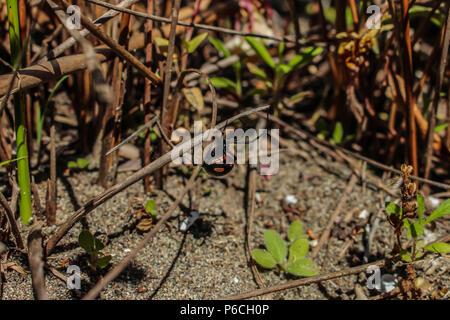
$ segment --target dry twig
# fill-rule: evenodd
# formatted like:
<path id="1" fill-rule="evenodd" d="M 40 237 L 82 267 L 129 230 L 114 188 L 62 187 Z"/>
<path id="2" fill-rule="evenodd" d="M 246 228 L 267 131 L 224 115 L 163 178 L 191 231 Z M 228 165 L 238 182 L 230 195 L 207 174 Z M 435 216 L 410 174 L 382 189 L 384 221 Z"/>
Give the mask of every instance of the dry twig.
<path id="1" fill-rule="evenodd" d="M 44 265 L 43 256 L 44 258 L 43 241 L 43 237 L 41 231 L 41 224 L 39 223 L 33 226 L 29 234 L 28 239 L 28 259 L 31 272 L 32 280 L 32 284 L 34 292 L 36 299 L 41 300 L 48 300 L 48 296 L 45 287 Z"/>
<path id="2" fill-rule="evenodd" d="M 338 204 L 335 210 L 331 216 L 326 227 L 321 236 L 317 245 L 312 252 L 312 258 L 316 257 L 318 253 L 324 244 L 328 239 L 330 235 L 331 231 L 336 219 L 342 210 L 349 196 L 352 191 L 357 179 L 356 175 L 352 175 L 348 184 L 341 199 Z"/>
<path id="3" fill-rule="evenodd" d="M 323 281 L 329 280 L 362 272 L 366 271 L 368 267 L 373 266 L 377 266 L 381 268 L 387 266 L 390 262 L 387 260 L 380 260 L 375 262 L 334 272 L 329 273 L 306 278 L 287 282 L 288 283 L 273 286 L 261 289 L 259 289 L 236 295 L 220 298 L 217 300 L 239 300 L 246 299 L 259 296 L 266 294 L 280 291 Z"/>

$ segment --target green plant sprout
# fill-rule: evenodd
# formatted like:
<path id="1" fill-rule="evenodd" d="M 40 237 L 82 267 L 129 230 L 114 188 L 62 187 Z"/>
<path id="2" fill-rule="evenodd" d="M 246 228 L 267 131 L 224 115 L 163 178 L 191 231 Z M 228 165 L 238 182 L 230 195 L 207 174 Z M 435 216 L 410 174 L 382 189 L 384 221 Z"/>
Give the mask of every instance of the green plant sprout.
<path id="1" fill-rule="evenodd" d="M 0 162 L 0 167 L 1 167 L 8 164 L 19 160 L 23 159 L 25 158 L 15 158 L 17 159 L 5 160 L 7 161 Z"/>
<path id="2" fill-rule="evenodd" d="M 70 161 L 67 163 L 67 167 L 70 169 L 75 170 L 82 170 L 88 167 L 89 163 L 89 161 L 83 158 L 77 158 L 77 160 L 75 161 Z"/>
<path id="3" fill-rule="evenodd" d="M 278 266 L 283 271 L 296 276 L 308 277 L 316 275 L 319 273 L 319 269 L 315 263 L 312 260 L 305 258 L 309 250 L 308 235 L 304 234 L 302 224 L 299 220 L 295 220 L 289 227 L 287 236 L 289 241 L 289 256 L 287 260 L 288 248 L 285 242 L 278 233 L 273 230 L 267 230 L 264 235 L 265 246 L 267 250 L 261 249 L 256 249 L 251 252 L 252 258 L 262 267 L 268 269 L 272 269 Z"/>
<path id="4" fill-rule="evenodd" d="M 92 235 L 89 231 L 84 229 L 81 232 L 78 239 L 79 245 L 82 248 L 89 254 L 88 266 L 95 272 L 99 269 L 105 268 L 109 263 L 112 257 L 109 255 L 105 255 L 101 252 L 104 248 L 104 244 L 98 239 Z"/>
<path id="5" fill-rule="evenodd" d="M 344 134 L 343 127 L 341 123 L 342 122 L 337 122 L 334 129 L 332 137 L 333 137 L 332 142 L 336 144 L 341 144 L 343 139 Z"/>
<path id="6" fill-rule="evenodd" d="M 328 130 L 328 125 L 325 119 L 320 117 L 315 121 L 314 125 L 317 132 L 317 137 L 322 140 L 328 140 L 331 144 L 345 146 L 354 139 L 355 135 L 351 134 L 345 136 L 342 123 L 339 121 L 336 122 L 334 129 L 332 133 Z"/>
<path id="7" fill-rule="evenodd" d="M 410 251 L 406 250 L 402 250 L 400 254 L 403 260 L 410 262 L 414 260 L 419 259 L 427 252 L 439 253 L 444 254 L 450 253 L 450 245 L 443 242 L 435 242 L 425 246 L 423 242 L 424 241 L 418 238 L 423 235 L 425 226 L 431 222 L 443 216 L 450 214 L 450 199 L 447 199 L 436 208 L 427 219 L 424 219 L 424 201 L 421 195 L 417 194 L 418 215 L 417 219 L 404 217 L 402 220 L 403 226 L 407 233 L 407 237 L 413 240 L 414 244 Z M 393 202 L 387 204 L 385 209 L 388 216 L 392 221 L 392 218 L 397 219 L 403 217 L 403 213 L 402 208 Z"/>
<path id="8" fill-rule="evenodd" d="M 186 50 L 186 54 L 189 54 L 194 52 L 201 43 L 205 40 L 208 35 L 208 33 L 206 32 L 199 35 L 188 41 L 187 41 L 183 39 L 183 45 Z"/>
<path id="9" fill-rule="evenodd" d="M 225 88 L 230 90 L 235 93 L 239 100 L 242 95 L 242 81 L 241 77 L 242 63 L 239 61 L 237 61 L 232 64 L 234 70 L 235 78 L 235 82 L 229 79 L 224 77 L 211 77 L 211 81 L 213 85 L 217 88 Z M 220 40 L 209 35 L 208 39 L 218 52 L 226 58 L 228 58 L 232 56 L 231 52 L 227 49 L 224 43 Z"/>
<path id="10" fill-rule="evenodd" d="M 152 217 L 155 218 L 158 216 L 158 212 L 156 210 L 156 204 L 154 200 L 148 200 L 146 203 L 145 207 L 145 211 L 149 214 L 151 214 Z"/>

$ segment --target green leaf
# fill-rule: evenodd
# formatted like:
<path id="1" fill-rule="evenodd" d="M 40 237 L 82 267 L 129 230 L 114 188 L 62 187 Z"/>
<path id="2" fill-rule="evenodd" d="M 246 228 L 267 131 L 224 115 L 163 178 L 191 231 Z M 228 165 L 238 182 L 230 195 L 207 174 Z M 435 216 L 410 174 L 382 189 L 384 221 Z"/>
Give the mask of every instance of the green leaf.
<path id="1" fill-rule="evenodd" d="M 150 215 L 151 213 L 152 217 L 156 218 L 158 216 L 158 212 L 155 210 L 150 210 Z"/>
<path id="2" fill-rule="evenodd" d="M 319 269 L 315 263 L 312 260 L 304 258 L 300 258 L 291 263 L 289 263 L 286 267 L 287 271 L 292 274 L 298 276 L 302 276 L 307 277 L 316 275 L 319 273 Z"/>
<path id="3" fill-rule="evenodd" d="M 276 71 L 279 76 L 280 80 L 281 79 L 287 74 L 292 71 L 292 69 L 289 65 L 283 64 L 277 64 L 276 67 Z"/>
<path id="4" fill-rule="evenodd" d="M 231 54 L 222 41 L 218 39 L 211 36 L 209 36 L 208 39 L 213 45 L 217 50 L 220 53 L 225 57 L 230 57 L 231 55 Z"/>
<path id="5" fill-rule="evenodd" d="M 421 195 L 419 194 L 417 194 L 418 211 L 419 215 L 418 216 L 420 223 L 422 223 L 423 225 L 424 205 L 424 201 Z"/>
<path id="6" fill-rule="evenodd" d="M 407 251 L 405 250 L 401 252 L 400 253 L 400 257 L 406 262 L 411 262 L 412 260 L 411 254 Z"/>
<path id="7" fill-rule="evenodd" d="M 450 245 L 446 243 L 442 242 L 435 242 L 424 247 L 424 250 L 430 251 L 435 253 L 439 253 L 446 254 L 450 253 Z"/>
<path id="8" fill-rule="evenodd" d="M 268 251 L 270 252 L 277 262 L 277 263 L 282 264 L 286 257 L 287 253 L 287 248 L 285 243 L 282 239 L 278 233 L 272 230 L 267 230 L 264 235 L 265 245 Z"/>
<path id="9" fill-rule="evenodd" d="M 278 57 L 280 62 L 282 61 L 282 57 L 284 52 L 285 46 L 285 42 L 283 41 L 279 43 L 278 53 Z"/>
<path id="10" fill-rule="evenodd" d="M 289 98 L 289 101 L 293 103 L 298 103 L 302 101 L 307 97 L 311 95 L 311 92 L 309 91 L 303 91 L 305 92 L 300 92 L 294 95 Z"/>
<path id="11" fill-rule="evenodd" d="M 255 65 L 251 65 L 250 67 L 249 65 L 249 70 L 252 74 L 256 76 L 260 79 L 266 81 L 268 80 L 268 78 L 265 72 L 261 69 Z"/>
<path id="12" fill-rule="evenodd" d="M 432 10 L 432 8 L 424 6 L 419 5 L 415 5 L 410 8 L 408 13 L 410 18 L 411 19 L 420 18 L 424 18 L 429 15 L 429 14 Z M 437 26 L 437 27 L 442 28 L 443 25 L 445 20 L 445 16 L 438 10 L 436 10 L 432 16 L 431 20 L 429 21 Z"/>
<path id="13" fill-rule="evenodd" d="M 77 165 L 79 169 L 84 169 L 89 165 L 89 161 L 83 158 L 78 158 L 77 161 Z"/>
<path id="14" fill-rule="evenodd" d="M 155 210 L 156 206 L 156 205 L 155 201 L 150 199 L 150 200 L 147 201 L 145 207 L 146 212 L 149 213 L 153 210 Z"/>
<path id="15" fill-rule="evenodd" d="M 305 66 L 310 63 L 315 56 L 320 55 L 323 51 L 324 50 L 320 47 L 307 47 L 299 54 L 295 55 L 288 64 L 292 69 L 297 68 L 299 68 Z"/>
<path id="16" fill-rule="evenodd" d="M 254 51 L 258 54 L 267 65 L 273 69 L 275 68 L 275 64 L 267 49 L 261 41 L 255 38 L 246 36 L 245 38 Z"/>
<path id="17" fill-rule="evenodd" d="M 444 123 L 435 127 L 434 132 L 437 133 L 447 128 L 448 127 L 448 123 Z"/>
<path id="18" fill-rule="evenodd" d="M 289 226 L 288 233 L 288 238 L 290 241 L 294 241 L 300 236 L 303 234 L 303 226 L 300 220 L 296 220 Z"/>
<path id="19" fill-rule="evenodd" d="M 404 222 L 404 226 L 407 230 L 407 234 L 408 238 L 416 238 L 423 234 L 424 230 L 424 227 L 420 221 L 415 221 L 415 222 L 411 224 L 411 223 L 408 219 L 404 219 L 403 222 Z"/>
<path id="20" fill-rule="evenodd" d="M 102 269 L 104 268 L 108 265 L 112 258 L 110 255 L 106 255 L 108 256 L 103 256 L 103 257 L 98 259 L 96 264 L 98 268 Z"/>
<path id="21" fill-rule="evenodd" d="M 160 49 L 161 52 L 166 58 L 168 54 L 169 41 L 170 40 L 159 37 L 154 37 L 154 40 L 156 44 Z M 173 60 L 175 64 L 178 62 L 179 58 L 179 50 L 176 46 L 173 55 Z"/>
<path id="22" fill-rule="evenodd" d="M 425 224 L 429 224 L 428 223 L 445 215 L 450 214 L 450 199 L 447 199 L 437 207 L 427 219 L 426 218 Z"/>
<path id="23" fill-rule="evenodd" d="M 211 82 L 215 88 L 225 88 L 230 89 L 234 91 L 236 91 L 236 83 L 232 81 L 227 78 L 221 77 L 214 77 L 210 78 Z"/>
<path id="24" fill-rule="evenodd" d="M 105 246 L 104 245 L 98 238 L 94 238 L 94 249 L 97 253 L 102 250 Z"/>
<path id="25" fill-rule="evenodd" d="M 83 158 L 78 158 L 76 162 L 74 161 L 69 161 L 67 165 L 69 169 L 84 169 L 89 165 L 89 161 Z"/>
<path id="26" fill-rule="evenodd" d="M 389 215 L 393 214 L 399 216 L 402 214 L 402 209 L 396 204 L 392 202 L 390 202 L 386 207 L 386 213 Z"/>
<path id="27" fill-rule="evenodd" d="M 78 167 L 77 163 L 74 161 L 69 161 L 67 165 L 68 168 L 71 169 L 77 169 Z"/>
<path id="28" fill-rule="evenodd" d="M 339 122 L 337 122 L 335 128 L 333 132 L 333 139 L 336 144 L 340 144 L 342 142 L 343 134 L 343 128 L 341 123 Z"/>
<path id="29" fill-rule="evenodd" d="M 304 258 L 308 252 L 309 248 L 309 245 L 308 240 L 304 239 L 305 238 L 300 238 L 295 241 L 291 246 L 289 250 L 289 263 L 291 263 L 300 258 Z"/>
<path id="30" fill-rule="evenodd" d="M 275 267 L 277 263 L 273 256 L 266 250 L 260 249 L 256 249 L 251 252 L 251 254 L 253 259 L 262 267 L 270 269 Z"/>
<path id="31" fill-rule="evenodd" d="M 155 132 L 151 132 L 150 134 L 150 138 L 151 142 L 156 142 L 154 141 L 158 140 L 158 136 Z"/>
<path id="32" fill-rule="evenodd" d="M 268 94 L 268 91 L 266 89 L 260 88 L 254 88 L 247 91 L 246 92 L 244 96 L 244 98 L 250 97 L 252 96 L 259 95 L 264 96 Z"/>
<path id="33" fill-rule="evenodd" d="M 78 240 L 78 242 L 81 248 L 83 248 L 86 252 L 91 253 L 95 252 L 95 246 L 94 242 L 95 242 L 93 235 L 88 231 L 89 230 L 83 229 L 79 235 Z"/>
<path id="34" fill-rule="evenodd" d="M 155 209 L 156 209 L 156 204 L 154 200 L 148 200 L 146 203 L 145 208 L 146 212 L 150 214 L 154 217 L 157 217 L 158 213 Z"/>
<path id="35" fill-rule="evenodd" d="M 196 49 L 203 41 L 208 35 L 208 33 L 206 32 L 195 37 L 189 41 L 188 42 L 184 41 L 183 42 L 184 47 L 185 47 L 187 52 L 190 53 L 194 52 Z"/>
<path id="36" fill-rule="evenodd" d="M 194 107 L 201 112 L 204 108 L 204 101 L 202 93 L 200 88 L 196 87 L 193 87 L 189 88 L 183 88 L 182 91 L 187 101 Z"/>

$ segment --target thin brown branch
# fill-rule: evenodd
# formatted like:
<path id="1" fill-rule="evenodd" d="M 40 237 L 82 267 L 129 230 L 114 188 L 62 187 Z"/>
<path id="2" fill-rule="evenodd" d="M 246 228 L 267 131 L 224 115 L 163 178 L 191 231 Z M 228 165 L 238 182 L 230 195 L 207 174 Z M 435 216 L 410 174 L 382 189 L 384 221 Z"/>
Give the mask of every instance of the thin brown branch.
<path id="1" fill-rule="evenodd" d="M 0 76 L 0 97 L 7 96 L 17 92 L 22 92 L 46 82 L 57 79 L 64 75 L 69 74 L 86 69 L 87 67 L 88 60 L 84 54 L 76 54 L 59 58 L 46 62 L 44 62 L 19 70 L 18 75 L 20 78 L 20 82 L 14 75 L 14 73 L 5 74 Z M 112 51 L 104 46 L 96 48 L 96 57 L 99 62 L 103 62 L 112 57 Z M 12 89 L 8 95 L 8 88 L 10 81 L 13 81 Z"/>
<path id="2" fill-rule="evenodd" d="M 431 109 L 429 114 L 428 121 L 429 124 L 427 138 L 426 159 L 424 175 L 425 178 L 429 178 L 431 166 L 431 159 L 433 155 L 433 151 L 434 131 L 436 123 L 436 116 L 438 105 L 440 98 L 440 93 L 443 85 L 445 69 L 447 64 L 448 55 L 450 39 L 450 5 L 448 2 L 447 7 L 447 19 L 445 28 L 442 29 L 442 43 L 441 48 L 442 48 L 439 66 L 438 70 L 436 74 L 435 93 Z"/>
<path id="3" fill-rule="evenodd" d="M 155 115 L 151 120 L 146 123 L 138 130 L 132 133 L 132 134 L 122 141 L 117 145 L 107 152 L 106 155 L 108 155 L 120 148 L 123 145 L 127 143 L 142 132 L 147 129 L 153 126 L 158 119 L 159 117 L 159 115 Z"/>
<path id="4" fill-rule="evenodd" d="M 55 126 L 52 122 L 50 129 L 50 178 L 47 182 L 46 210 L 46 215 L 47 223 L 51 225 L 56 222 L 57 196 L 56 166 L 56 158 L 55 135 Z"/>
<path id="5" fill-rule="evenodd" d="M 170 30 L 166 64 L 165 63 L 164 77 L 163 100 L 160 113 L 161 117 L 162 132 L 168 136 L 171 134 L 169 126 L 170 118 L 173 114 L 173 104 L 171 104 L 169 108 L 168 100 L 173 66 L 173 56 L 175 49 L 175 45 L 176 27 L 177 25 L 179 12 L 181 4 L 181 0 L 174 0 L 172 10 L 172 14 Z M 166 145 L 160 140 L 159 147 L 159 154 L 164 154 L 167 150 Z M 160 178 L 157 182 L 158 187 L 162 189 L 163 183 L 163 168 L 159 172 Z"/>
<path id="6" fill-rule="evenodd" d="M 156 121 L 156 123 L 157 127 L 160 132 L 161 137 L 167 145 L 168 145 L 173 148 L 174 146 L 173 144 L 167 136 L 162 129 L 162 127 L 159 121 Z"/>
<path id="7" fill-rule="evenodd" d="M 150 70 L 152 66 L 153 56 L 153 20 L 146 20 L 145 25 L 145 64 Z M 151 103 L 151 83 L 145 78 L 144 85 L 144 112 L 145 114 L 144 118 L 145 122 L 150 121 L 152 108 Z M 151 161 L 151 139 L 149 131 L 145 137 L 144 148 L 144 165 L 148 165 Z M 147 14 L 153 14 L 154 6 L 154 0 L 147 0 Z M 144 184 L 145 192 L 148 193 L 150 192 L 150 177 L 146 176 L 144 180 Z"/>
<path id="8" fill-rule="evenodd" d="M 106 154 L 114 144 L 114 132 L 120 133 L 120 120 L 122 112 L 122 108 L 124 91 L 124 83 L 122 79 L 124 76 L 124 63 L 117 57 L 113 60 L 112 73 L 113 104 L 104 105 L 106 109 L 102 121 L 102 132 L 103 132 L 100 158 L 100 162 L 98 184 L 106 188 L 108 179 L 108 174 L 112 165 L 113 157 L 108 157 Z M 119 45 L 128 48 L 130 25 L 130 14 L 122 14 L 119 32 Z"/>
<path id="9" fill-rule="evenodd" d="M 299 47 L 299 44 L 301 36 L 299 20 L 298 14 L 294 0 L 287 0 L 287 4 L 289 8 L 290 17 L 293 23 L 294 27 L 295 37 L 295 42 L 296 48 L 298 51 Z"/>
<path id="10" fill-rule="evenodd" d="M 48 4 L 60 22 L 60 23 L 64 25 L 69 34 L 77 40 L 81 44 L 83 51 L 86 56 L 87 68 L 92 76 L 94 80 L 95 84 L 95 90 L 98 101 L 103 104 L 109 105 L 112 101 L 112 97 L 111 90 L 109 86 L 106 82 L 103 75 L 102 71 L 100 69 L 100 64 L 97 59 L 93 45 L 83 37 L 80 34 L 77 30 L 71 28 L 66 25 L 66 21 L 68 20 L 68 16 L 56 3 L 51 0 L 46 0 Z"/>
<path id="11" fill-rule="evenodd" d="M 249 172 L 248 177 L 248 210 L 247 219 L 248 217 L 247 226 L 247 230 L 245 242 L 245 247 L 251 268 L 252 272 L 257 283 L 259 288 L 265 287 L 262 279 L 258 271 L 255 261 L 252 260 L 250 246 L 252 230 L 253 225 L 256 202 L 256 187 L 257 169 L 257 165 L 249 165 L 248 168 Z M 266 126 L 266 121 L 264 118 L 260 118 L 256 126 L 257 131 L 262 128 Z"/>
<path id="12" fill-rule="evenodd" d="M 15 215 L 17 208 L 18 199 L 19 193 L 19 188 L 15 180 L 13 179 L 11 179 L 12 190 L 12 194 L 10 204 L 11 211 L 13 216 Z"/>
<path id="13" fill-rule="evenodd" d="M 406 155 L 410 164 L 413 166 L 415 175 L 417 175 L 419 166 L 418 161 L 417 145 L 416 126 L 414 109 L 415 101 L 412 93 L 413 77 L 413 70 L 412 51 L 410 35 L 409 5 L 408 0 L 402 0 L 401 5 L 402 13 L 401 18 L 402 26 L 394 17 L 394 22 L 396 22 L 397 45 L 401 54 L 400 63 L 404 81 L 406 96 L 405 103 L 407 135 L 407 142 Z M 396 17 L 396 7 L 392 0 L 389 0 L 389 4 L 392 12 L 392 16 Z"/>
<path id="14" fill-rule="evenodd" d="M 12 210 L 8 203 L 7 199 L 4 196 L 2 192 L 0 192 L 0 204 L 3 208 L 6 213 L 7 218 L 13 234 L 16 240 L 16 246 L 20 249 L 24 249 L 24 244 L 18 227 Z"/>
<path id="15" fill-rule="evenodd" d="M 42 210 L 41 203 L 39 195 L 38 189 L 34 181 L 34 177 L 32 177 L 31 182 L 31 189 L 33 197 L 34 203 L 33 203 L 36 216 L 41 217 L 42 215 Z"/>
<path id="16" fill-rule="evenodd" d="M 351 177 L 349 182 L 335 210 L 329 219 L 328 223 L 319 240 L 317 246 L 313 248 L 312 254 L 312 258 L 316 257 L 323 245 L 327 242 L 336 219 L 340 214 L 352 191 L 354 186 L 356 183 L 357 179 L 356 175 L 353 174 Z"/>
<path id="17" fill-rule="evenodd" d="M 41 230 L 41 225 L 40 223 L 33 226 L 28 237 L 28 259 L 31 272 L 32 280 L 32 284 L 35 296 L 37 300 L 49 300 L 45 287 L 44 264 L 43 258 L 44 256 L 43 243 L 43 236 Z"/>
<path id="18" fill-rule="evenodd" d="M 239 300 L 246 299 L 259 296 L 266 294 L 294 288 L 301 286 L 337 278 L 350 275 L 357 274 L 361 272 L 365 272 L 369 266 L 377 266 L 381 268 L 389 265 L 389 260 L 380 260 L 375 262 L 374 262 L 363 265 L 342 270 L 325 274 L 292 281 L 286 282 L 288 283 L 273 286 L 261 289 L 259 289 L 236 295 L 220 298 L 217 300 Z"/>

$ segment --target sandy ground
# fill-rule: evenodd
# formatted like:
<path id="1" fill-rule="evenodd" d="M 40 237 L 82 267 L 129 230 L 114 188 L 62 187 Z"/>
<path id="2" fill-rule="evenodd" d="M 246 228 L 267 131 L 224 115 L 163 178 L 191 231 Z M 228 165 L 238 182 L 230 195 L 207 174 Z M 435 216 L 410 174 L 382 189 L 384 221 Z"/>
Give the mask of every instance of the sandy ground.
<path id="1" fill-rule="evenodd" d="M 203 178 L 202 196 L 198 203 L 201 218 L 185 234 L 178 229 L 193 199 L 185 197 L 182 208 L 177 210 L 169 221 L 120 276 L 103 290 L 100 299 L 213 299 L 257 289 L 245 251 L 246 210 L 246 168 L 240 165 L 225 179 Z M 271 228 L 285 236 L 291 220 L 299 218 L 304 223 L 304 228 L 319 236 L 342 196 L 351 172 L 343 165 L 323 158 L 306 160 L 289 153 L 282 153 L 280 157 L 280 172 L 268 180 L 258 179 L 257 191 L 261 200 L 256 207 L 250 248 L 262 247 L 264 230 Z M 164 190 L 151 195 L 143 194 L 143 184 L 139 182 L 111 199 L 88 215 L 81 223 L 76 224 L 57 246 L 56 252 L 47 258 L 48 264 L 65 274 L 68 265 L 80 265 L 82 276 L 81 295 L 87 292 L 98 279 L 98 275 L 90 274 L 83 250 L 78 246 L 77 239 L 81 229 L 87 228 L 106 244 L 106 249 L 113 256 L 110 265 L 99 274 L 104 274 L 123 259 L 143 237 L 142 233 L 136 230 L 136 212 L 149 199 L 155 199 L 159 213 L 163 214 L 181 191 L 185 181 L 174 169 L 170 169 L 170 174 Z M 353 189 L 335 226 L 328 250 L 322 249 L 314 261 L 322 268 L 321 273 L 335 271 L 364 263 L 364 255 L 367 233 L 386 196 L 384 192 L 359 183 Z M 78 172 L 58 179 L 58 195 L 57 226 L 45 227 L 44 232 L 48 237 L 79 206 L 104 190 L 95 184 L 97 172 Z M 361 284 L 368 296 L 377 295 L 376 291 L 369 292 L 365 285 L 367 274 L 359 274 L 263 296 L 256 299 L 351 299 L 355 297 L 354 288 L 357 283 Z M 9 269 L 7 273 L 7 280 L 3 287 L 3 299 L 33 299 L 30 276 L 25 258 L 18 253 L 10 253 L 10 259 L 27 271 L 26 276 Z M 368 261 L 374 261 L 389 253 L 392 246 L 392 231 L 382 214 Z M 418 265 L 418 271 L 435 266 L 433 272 L 427 278 L 437 290 L 449 286 L 449 260 L 441 257 Z M 45 283 L 51 299 L 78 299 L 80 294 L 67 288 L 65 283 L 48 272 Z M 294 278 L 279 271 L 259 270 L 265 286 L 283 283 Z M 295 195 L 299 202 L 294 207 L 301 214 L 287 213 L 281 209 L 281 201 L 289 194 Z M 346 235 L 344 225 L 351 225 L 361 231 L 350 240 Z M 45 182 L 39 184 L 40 199 L 45 199 Z M 437 228 L 432 236 L 445 234 L 445 229 Z M 132 173 L 118 174 L 118 182 Z M 367 210 L 367 218 L 360 219 L 362 210 Z M 311 248 L 318 242 L 310 239 Z"/>

